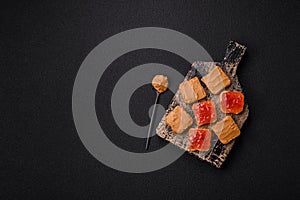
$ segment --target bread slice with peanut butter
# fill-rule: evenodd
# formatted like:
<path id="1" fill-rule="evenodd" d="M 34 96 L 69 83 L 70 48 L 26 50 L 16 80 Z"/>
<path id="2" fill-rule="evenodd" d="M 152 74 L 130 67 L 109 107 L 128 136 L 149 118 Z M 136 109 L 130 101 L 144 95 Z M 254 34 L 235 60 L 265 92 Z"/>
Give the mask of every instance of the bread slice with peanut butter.
<path id="1" fill-rule="evenodd" d="M 222 90 L 229 86 L 231 82 L 229 78 L 218 65 L 214 69 L 201 79 L 201 81 L 205 83 L 205 84 L 208 88 L 212 94 L 217 94 Z"/>
<path id="2" fill-rule="evenodd" d="M 187 81 L 182 82 L 179 86 L 179 91 L 183 99 L 184 103 L 189 104 L 202 99 L 206 97 L 206 93 L 204 89 L 201 85 L 199 79 L 196 77 L 193 78 Z"/>
<path id="3" fill-rule="evenodd" d="M 192 117 L 186 112 L 182 106 L 176 106 L 166 117 L 166 124 L 171 127 L 171 128 L 173 132 L 178 134 L 184 132 L 188 127 L 192 125 L 193 121 Z"/>

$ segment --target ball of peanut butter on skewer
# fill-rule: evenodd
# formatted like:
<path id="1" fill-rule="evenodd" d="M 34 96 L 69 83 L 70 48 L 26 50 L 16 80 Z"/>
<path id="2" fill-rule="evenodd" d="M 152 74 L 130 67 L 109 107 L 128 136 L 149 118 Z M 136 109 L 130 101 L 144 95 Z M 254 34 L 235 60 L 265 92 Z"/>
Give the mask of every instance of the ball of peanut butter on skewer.
<path id="1" fill-rule="evenodd" d="M 162 75 L 157 75 L 153 78 L 152 83 L 152 85 L 155 89 L 157 92 L 162 93 L 167 90 L 168 86 L 168 78 L 166 76 Z"/>

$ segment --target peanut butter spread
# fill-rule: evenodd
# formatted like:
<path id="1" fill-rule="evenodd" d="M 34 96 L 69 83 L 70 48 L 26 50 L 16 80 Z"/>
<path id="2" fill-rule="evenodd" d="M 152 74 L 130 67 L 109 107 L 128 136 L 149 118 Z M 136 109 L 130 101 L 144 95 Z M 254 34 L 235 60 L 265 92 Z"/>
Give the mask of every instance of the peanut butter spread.
<path id="1" fill-rule="evenodd" d="M 240 131 L 234 120 L 233 120 L 231 116 L 227 116 L 222 119 L 222 120 L 218 122 L 214 125 L 213 124 L 212 129 L 216 134 L 221 142 L 221 143 L 226 144 L 230 142 L 232 140 L 240 135 Z"/>
<path id="2" fill-rule="evenodd" d="M 198 78 L 196 77 L 193 78 L 187 81 L 183 82 L 179 85 L 179 90 L 184 102 L 184 103 L 189 104 L 201 99 L 202 99 L 207 96 L 206 95 L 204 88 L 202 87 Z"/>
<path id="3" fill-rule="evenodd" d="M 205 83 L 205 84 L 208 88 L 213 94 L 217 94 L 226 87 L 230 85 L 230 80 L 228 77 L 222 70 L 219 66 L 216 66 L 211 72 L 206 75 L 207 76 L 202 77 L 201 81 Z"/>
<path id="4" fill-rule="evenodd" d="M 166 76 L 162 75 L 157 75 L 153 78 L 152 83 L 152 85 L 155 89 L 156 90 L 160 93 L 161 93 L 167 90 L 168 86 L 168 80 Z"/>
<path id="5" fill-rule="evenodd" d="M 165 119 L 167 125 L 170 126 L 174 133 L 181 133 L 185 131 L 188 127 L 192 125 L 193 121 L 193 120 L 190 115 L 186 112 L 182 106 L 176 106 L 174 110 L 169 113 L 166 117 L 166 121 Z"/>

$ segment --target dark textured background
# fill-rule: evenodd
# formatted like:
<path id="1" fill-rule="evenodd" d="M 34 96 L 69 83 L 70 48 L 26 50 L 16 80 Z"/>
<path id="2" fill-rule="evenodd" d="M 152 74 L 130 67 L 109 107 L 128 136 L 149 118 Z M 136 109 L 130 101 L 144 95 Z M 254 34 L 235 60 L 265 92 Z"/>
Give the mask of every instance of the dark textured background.
<path id="1" fill-rule="evenodd" d="M 300 75 L 299 58 L 299 22 L 299 1 L 173 1 L 52 1 L 27 1 L 8 4 L 1 2 L 0 77 L 0 117 L 1 121 L 0 146 L 0 199 L 171 199 L 299 199 L 299 141 L 300 137 L 299 130 L 299 79 Z M 150 26 L 170 28 L 188 35 L 203 45 L 215 61 L 222 59 L 228 39 L 240 41 L 249 47 L 238 70 L 238 74 L 250 106 L 250 116 L 243 129 L 242 134 L 222 169 L 217 169 L 187 154 L 169 166 L 161 170 L 145 174 L 130 174 L 116 171 L 105 166 L 92 157 L 82 144 L 78 136 L 72 119 L 71 102 L 72 89 L 76 74 L 82 61 L 95 46 L 112 35 L 131 28 Z M 121 57 L 110 66 L 99 83 L 97 95 L 97 111 L 100 122 L 109 133 L 112 141 L 123 148 L 138 152 L 144 145 L 143 141 L 132 138 L 122 133 L 114 123 L 108 109 L 111 90 L 114 81 L 133 66 L 148 62 L 158 62 L 170 65 L 185 74 L 189 67 L 188 63 L 177 56 L 166 52 L 154 50 L 145 50 L 130 53 Z M 136 123 L 144 126 L 149 122 L 148 109 L 151 103 L 138 96 L 148 95 L 151 89 L 148 85 L 137 90 L 131 101 L 131 114 Z M 153 137 L 151 149 L 159 148 L 165 144 L 162 140 Z M 160 101 L 165 107 L 172 97 L 172 93 L 167 93 Z"/>

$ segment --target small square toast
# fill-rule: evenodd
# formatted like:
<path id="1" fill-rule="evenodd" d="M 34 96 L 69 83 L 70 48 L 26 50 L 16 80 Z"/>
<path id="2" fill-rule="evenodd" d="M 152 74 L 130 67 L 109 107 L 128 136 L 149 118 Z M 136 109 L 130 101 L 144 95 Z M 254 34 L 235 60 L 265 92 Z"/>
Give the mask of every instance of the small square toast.
<path id="1" fill-rule="evenodd" d="M 211 139 L 211 133 L 209 129 L 202 129 L 190 128 L 189 131 L 189 143 L 190 143 L 189 147 L 189 151 L 208 151 L 210 147 Z"/>
<path id="2" fill-rule="evenodd" d="M 187 81 L 182 82 L 179 86 L 179 90 L 184 102 L 184 103 L 189 104 L 201 99 L 204 99 L 202 98 L 206 97 L 206 93 L 204 89 L 201 85 L 199 79 L 196 77 L 193 78 Z"/>
<path id="3" fill-rule="evenodd" d="M 238 114 L 242 112 L 243 111 L 244 103 L 244 97 L 243 93 L 235 91 L 222 91 L 220 95 L 220 110 L 224 113 L 229 113 Z"/>
<path id="4" fill-rule="evenodd" d="M 212 130 L 215 132 L 219 139 L 222 144 L 227 144 L 232 140 L 239 136 L 240 134 L 240 130 L 235 122 L 231 116 L 227 116 L 222 119 L 222 120 L 218 122 L 214 125 L 212 126 Z"/>
<path id="5" fill-rule="evenodd" d="M 176 106 L 174 110 L 169 113 L 166 117 L 166 124 L 171 127 L 171 128 L 173 132 L 178 134 L 184 132 L 187 128 L 193 124 L 193 120 L 191 116 L 186 112 L 182 106 Z"/>
<path id="6" fill-rule="evenodd" d="M 231 84 L 229 83 L 231 83 L 229 78 L 218 65 L 213 70 L 203 77 L 202 77 L 201 81 L 205 83 L 205 84 L 211 92 L 213 94 L 217 94 L 222 90 L 228 86 Z"/>
<path id="7" fill-rule="evenodd" d="M 203 101 L 196 103 L 193 104 L 192 108 L 195 118 L 196 122 L 198 126 L 201 126 L 205 124 L 214 123 L 217 119 L 217 114 L 214 102 L 210 100 L 206 101 Z"/>

